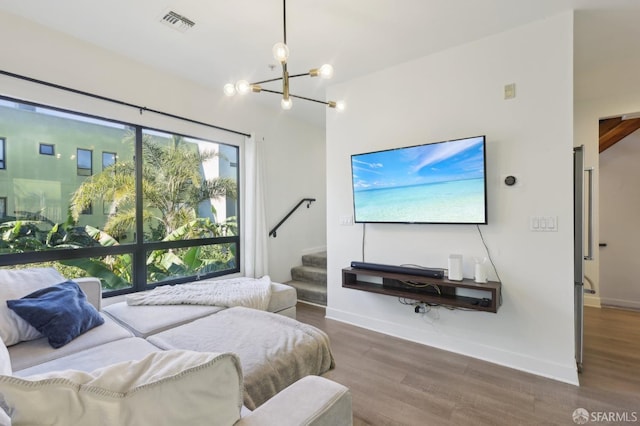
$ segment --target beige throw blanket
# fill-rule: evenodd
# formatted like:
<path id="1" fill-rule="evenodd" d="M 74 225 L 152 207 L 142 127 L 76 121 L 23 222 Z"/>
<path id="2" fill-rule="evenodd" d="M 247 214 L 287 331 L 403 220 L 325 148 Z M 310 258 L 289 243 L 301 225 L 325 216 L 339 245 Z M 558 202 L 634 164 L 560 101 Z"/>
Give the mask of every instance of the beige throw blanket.
<path id="1" fill-rule="evenodd" d="M 267 310 L 271 294 L 271 281 L 269 275 L 258 279 L 243 277 L 221 280 L 204 280 L 186 284 L 161 286 L 155 288 L 151 291 L 129 295 L 125 298 L 128 305 L 177 305 L 181 304 L 210 305 L 228 307 L 242 306 L 262 310 Z"/>
<path id="2" fill-rule="evenodd" d="M 321 375 L 334 367 L 334 359 L 330 349 L 329 338 L 322 330 L 281 315 L 236 306 L 182 326 L 159 333 L 148 338 L 149 342 L 163 349 L 183 349 L 206 352 L 234 352 L 240 357 L 244 378 L 244 403 L 248 409 L 253 410 L 294 382 L 308 375 Z"/>

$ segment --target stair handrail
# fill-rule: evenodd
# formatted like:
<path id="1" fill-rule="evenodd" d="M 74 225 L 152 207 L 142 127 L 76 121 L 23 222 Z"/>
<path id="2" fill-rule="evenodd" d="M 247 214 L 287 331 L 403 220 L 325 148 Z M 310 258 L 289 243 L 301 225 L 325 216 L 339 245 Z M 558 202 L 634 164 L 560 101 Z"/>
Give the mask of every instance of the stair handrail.
<path id="1" fill-rule="evenodd" d="M 277 229 L 296 211 L 303 203 L 307 202 L 307 208 L 309 208 L 312 202 L 314 202 L 317 200 L 314 198 L 303 198 L 303 199 L 299 201 L 297 205 L 272 229 L 269 233 L 269 236 L 273 236 L 275 239 L 277 236 Z"/>

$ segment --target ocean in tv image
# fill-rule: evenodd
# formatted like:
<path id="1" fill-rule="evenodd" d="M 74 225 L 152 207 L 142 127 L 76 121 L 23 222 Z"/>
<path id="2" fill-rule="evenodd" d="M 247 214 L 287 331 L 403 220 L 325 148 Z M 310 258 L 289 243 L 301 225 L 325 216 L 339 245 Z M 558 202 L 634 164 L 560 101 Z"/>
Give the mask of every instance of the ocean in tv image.
<path id="1" fill-rule="evenodd" d="M 357 155 L 352 156 L 352 162 L 355 222 L 464 223 L 485 223 L 485 167 L 484 136 Z"/>

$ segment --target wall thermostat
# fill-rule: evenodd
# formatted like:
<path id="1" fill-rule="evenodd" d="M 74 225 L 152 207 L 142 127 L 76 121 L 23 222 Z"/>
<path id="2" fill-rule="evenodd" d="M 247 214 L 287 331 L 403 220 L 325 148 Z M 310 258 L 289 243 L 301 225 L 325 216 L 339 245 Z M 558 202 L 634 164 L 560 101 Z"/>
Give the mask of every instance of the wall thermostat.
<path id="1" fill-rule="evenodd" d="M 506 177 L 505 176 L 504 183 L 508 186 L 514 186 L 517 180 L 515 176 L 510 175 Z"/>

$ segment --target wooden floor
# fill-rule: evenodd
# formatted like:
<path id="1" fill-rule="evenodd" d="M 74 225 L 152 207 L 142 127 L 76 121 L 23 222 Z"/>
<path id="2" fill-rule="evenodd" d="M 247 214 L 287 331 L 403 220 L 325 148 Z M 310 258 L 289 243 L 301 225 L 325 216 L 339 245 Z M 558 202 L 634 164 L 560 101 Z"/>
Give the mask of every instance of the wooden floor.
<path id="1" fill-rule="evenodd" d="M 584 372 L 581 376 L 582 386 L 578 387 L 370 331 L 324 318 L 325 308 L 298 303 L 297 319 L 316 326 L 329 334 L 337 367 L 324 375 L 352 389 L 354 425 L 574 425 L 572 415 L 575 409 L 583 408 L 591 412 L 597 411 L 636 414 L 640 420 L 640 313 L 607 309 L 586 308 Z"/>

